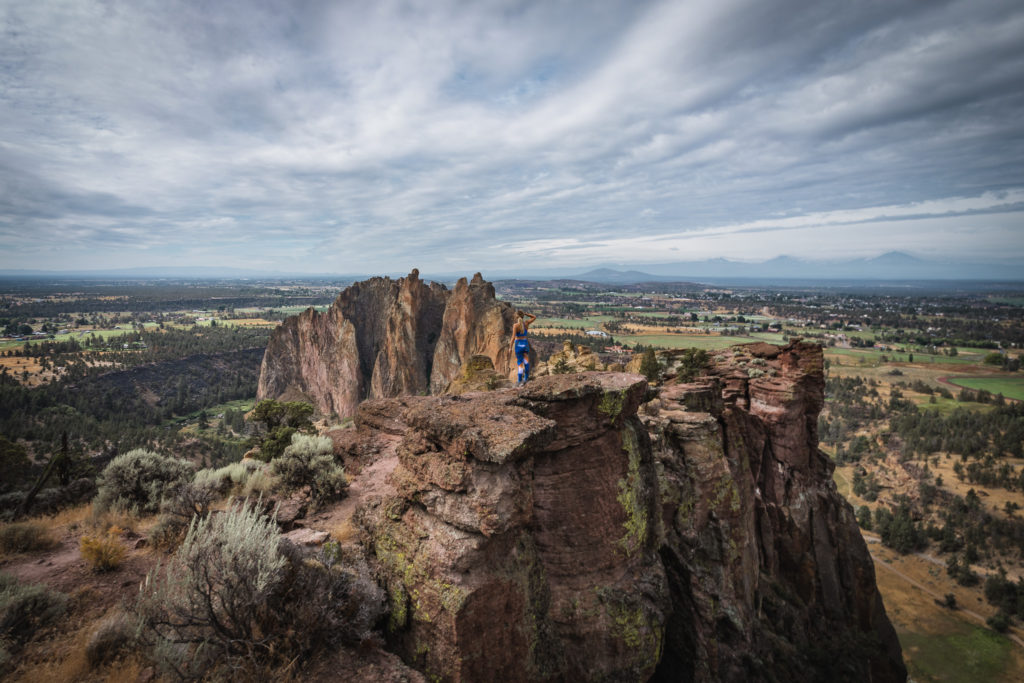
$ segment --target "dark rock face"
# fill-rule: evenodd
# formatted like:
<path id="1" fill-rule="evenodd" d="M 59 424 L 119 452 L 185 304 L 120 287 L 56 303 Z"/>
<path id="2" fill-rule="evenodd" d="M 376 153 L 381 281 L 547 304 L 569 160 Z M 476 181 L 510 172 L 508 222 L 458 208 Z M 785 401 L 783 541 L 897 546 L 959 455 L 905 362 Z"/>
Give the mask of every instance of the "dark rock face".
<path id="1" fill-rule="evenodd" d="M 823 399 L 821 348 L 797 343 L 785 348 L 738 347 L 713 355 L 711 368 L 696 383 L 668 386 L 650 403 L 643 378 L 617 372 L 541 377 L 520 390 L 371 401 L 361 406 L 352 435 L 336 441 L 345 459 L 396 458 L 389 494 L 368 501 L 355 513 L 369 554 L 378 563 L 391 599 L 389 641 L 406 662 L 434 678 L 453 681 L 614 680 L 712 681 L 787 680 L 905 681 L 900 648 L 875 586 L 873 566 L 850 509 L 831 482 L 831 466 L 817 448 L 816 421 Z M 373 440 L 385 444 L 374 457 Z"/>
<path id="2" fill-rule="evenodd" d="M 661 470 L 661 508 L 665 540 L 661 552 L 672 589 L 673 608 L 666 634 L 666 651 L 655 680 L 808 680 L 905 681 L 906 674 L 897 637 L 885 613 L 875 582 L 873 565 L 850 508 L 834 488 L 831 461 L 817 449 L 816 423 L 823 396 L 822 354 L 818 345 L 795 343 L 783 349 L 767 345 L 736 347 L 713 354 L 708 376 L 695 383 L 670 386 L 661 392 L 656 415 L 643 415 Z"/>
<path id="3" fill-rule="evenodd" d="M 440 392 L 458 375 L 463 363 L 476 353 L 490 356 L 498 373 L 507 374 L 511 367 L 507 348 L 511 334 L 513 312 L 508 304 L 496 301 L 493 287 L 478 274 L 469 283 L 463 277 L 451 292 L 438 283 L 425 284 L 416 270 L 396 281 L 380 277 L 357 283 L 343 291 L 324 314 L 311 309 L 287 320 L 274 331 L 263 359 L 257 397 L 311 401 L 320 413 L 352 416 L 363 399 Z"/>

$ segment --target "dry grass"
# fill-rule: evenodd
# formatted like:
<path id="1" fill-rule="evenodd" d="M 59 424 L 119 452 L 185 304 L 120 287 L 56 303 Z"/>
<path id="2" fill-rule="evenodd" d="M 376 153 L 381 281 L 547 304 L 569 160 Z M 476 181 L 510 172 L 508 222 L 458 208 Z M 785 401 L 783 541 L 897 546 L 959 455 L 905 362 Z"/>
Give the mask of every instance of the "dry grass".
<path id="1" fill-rule="evenodd" d="M 37 359 L 32 357 L 0 357 L 0 367 L 7 368 L 8 374 L 26 386 L 36 386 L 43 383 L 49 379 L 52 374 L 48 371 L 44 372 Z M 27 371 L 29 373 L 27 381 L 22 379 L 23 373 Z"/>
<path id="2" fill-rule="evenodd" d="M 116 570 L 125 559 L 126 549 L 117 537 L 121 531 L 118 527 L 111 527 L 107 534 L 94 536 L 84 535 L 80 540 L 80 550 L 83 558 L 87 561 L 94 571 L 102 572 Z"/>
<path id="3" fill-rule="evenodd" d="M 0 555 L 16 554 L 45 551 L 51 549 L 57 545 L 58 541 L 49 526 L 37 520 L 7 523 L 0 525 Z"/>
<path id="4" fill-rule="evenodd" d="M 280 323 L 260 318 L 245 318 L 243 319 L 235 319 L 224 321 L 228 324 L 249 327 L 271 327 L 276 326 Z"/>
<path id="5" fill-rule="evenodd" d="M 144 520 L 138 514 L 125 510 L 107 510 L 101 513 L 96 512 L 90 504 L 90 513 L 86 522 L 87 527 L 97 533 L 106 534 L 113 528 L 117 529 L 116 534 L 131 533 L 137 533 Z M 145 518 L 146 523 L 156 518 L 152 516 Z"/>
<path id="6" fill-rule="evenodd" d="M 58 642 L 54 644 L 53 650 L 44 662 L 25 671 L 19 680 L 28 683 L 47 683 L 81 681 L 86 680 L 91 669 L 87 659 L 85 650 L 89 637 L 89 627 L 81 629 L 68 643 L 62 644 Z"/>
<path id="7" fill-rule="evenodd" d="M 345 543 L 354 540 L 357 536 L 359 532 L 352 522 L 351 518 L 347 518 L 331 528 L 329 530 L 331 538 L 339 543 Z"/>

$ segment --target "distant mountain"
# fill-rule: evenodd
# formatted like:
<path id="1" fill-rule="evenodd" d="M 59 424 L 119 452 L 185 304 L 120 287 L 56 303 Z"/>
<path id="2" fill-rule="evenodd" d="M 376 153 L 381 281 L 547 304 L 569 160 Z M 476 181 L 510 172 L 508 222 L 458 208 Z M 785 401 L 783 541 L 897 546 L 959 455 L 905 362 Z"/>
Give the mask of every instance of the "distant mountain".
<path id="1" fill-rule="evenodd" d="M 24 270 L 16 269 L 0 270 L 0 277 L 7 278 L 108 279 L 262 279 L 339 277 L 335 275 L 321 275 L 223 267 L 189 266 L 163 266 L 159 267 L 140 267 L 113 269 L 87 270 Z"/>
<path id="2" fill-rule="evenodd" d="M 592 270 L 573 276 L 572 279 L 576 280 L 601 283 L 614 284 L 631 284 L 640 282 L 657 281 L 667 279 L 663 276 L 659 276 L 635 270 L 625 271 L 620 271 L 608 268 L 601 268 Z"/>
<path id="3" fill-rule="evenodd" d="M 745 262 L 722 259 L 656 264 L 609 264 L 577 274 L 562 275 L 574 279 L 615 284 L 630 284 L 642 282 L 685 281 L 713 282 L 763 280 L 882 280 L 889 281 L 912 280 L 957 280 L 1024 281 L 1024 265 L 1009 262 L 977 263 L 926 260 L 901 252 L 889 252 L 876 257 L 834 261 L 812 261 L 784 255 L 762 262 Z"/>

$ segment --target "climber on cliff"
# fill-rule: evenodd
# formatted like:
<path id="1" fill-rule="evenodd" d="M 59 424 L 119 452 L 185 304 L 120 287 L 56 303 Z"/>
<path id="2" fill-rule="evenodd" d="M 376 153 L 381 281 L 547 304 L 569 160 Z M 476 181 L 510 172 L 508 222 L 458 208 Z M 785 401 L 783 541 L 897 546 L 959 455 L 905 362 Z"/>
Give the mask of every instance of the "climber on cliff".
<path id="1" fill-rule="evenodd" d="M 517 386 L 523 386 L 529 379 L 530 364 L 529 360 L 530 346 L 527 336 L 528 326 L 536 320 L 536 316 L 518 310 L 515 315 L 517 320 L 514 324 L 510 348 L 515 355 L 518 366 L 518 377 Z"/>

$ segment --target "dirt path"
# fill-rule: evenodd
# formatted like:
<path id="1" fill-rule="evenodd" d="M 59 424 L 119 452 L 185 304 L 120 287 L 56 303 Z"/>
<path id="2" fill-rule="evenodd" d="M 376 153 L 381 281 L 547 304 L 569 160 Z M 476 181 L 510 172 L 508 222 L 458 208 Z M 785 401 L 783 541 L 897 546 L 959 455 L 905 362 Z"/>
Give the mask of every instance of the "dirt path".
<path id="1" fill-rule="evenodd" d="M 303 525 L 314 530 L 335 531 L 349 523 L 356 510 L 361 504 L 374 498 L 382 498 L 395 490 L 387 479 L 398 463 L 398 456 L 392 453 L 363 468 L 360 473 L 351 479 L 346 497 L 338 504 L 325 511 L 314 514 L 302 521 Z"/>
<path id="2" fill-rule="evenodd" d="M 871 555 L 875 565 L 883 567 L 911 585 L 924 592 L 939 602 L 943 601 L 944 597 L 908 575 L 893 566 L 887 561 L 872 553 Z M 986 618 L 979 614 L 962 606 L 958 606 L 955 611 L 967 616 L 981 625 L 987 627 Z M 1024 648 L 1024 640 L 1012 632 L 1007 632 L 1004 635 L 1019 646 Z M 934 558 L 924 555 L 918 555 L 924 559 L 935 562 Z"/>

